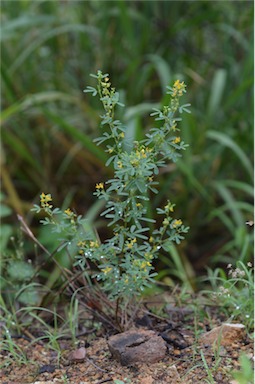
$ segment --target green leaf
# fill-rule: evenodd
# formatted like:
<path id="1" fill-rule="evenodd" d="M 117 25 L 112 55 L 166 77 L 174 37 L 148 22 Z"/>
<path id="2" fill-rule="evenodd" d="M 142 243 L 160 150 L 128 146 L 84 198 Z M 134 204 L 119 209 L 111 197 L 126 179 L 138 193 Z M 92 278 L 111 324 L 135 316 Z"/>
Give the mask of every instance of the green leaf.
<path id="1" fill-rule="evenodd" d="M 212 81 L 211 92 L 208 107 L 208 113 L 210 117 L 211 117 L 216 114 L 220 107 L 223 96 L 223 94 L 226 84 L 227 75 L 227 71 L 224 69 L 218 69 L 216 72 Z"/>
<path id="2" fill-rule="evenodd" d="M 247 156 L 240 146 L 238 146 L 238 144 L 234 142 L 232 138 L 225 134 L 224 133 L 212 130 L 209 130 L 206 134 L 207 137 L 218 142 L 223 146 L 230 148 L 236 155 L 239 159 L 252 180 L 253 180 L 253 168 Z"/>
<path id="3" fill-rule="evenodd" d="M 82 132 L 77 128 L 75 126 L 68 123 L 66 121 L 56 114 L 45 109 L 45 113 L 47 117 L 61 128 L 67 133 L 71 136 L 74 141 L 79 141 L 89 152 L 93 154 L 96 158 L 95 160 L 98 159 L 105 163 L 108 158 L 108 157 L 101 148 L 98 148 L 98 146 L 94 144 L 90 137 L 86 134 Z"/>
<path id="4" fill-rule="evenodd" d="M 11 280 L 16 281 L 24 281 L 32 277 L 34 273 L 34 267 L 26 262 L 22 261 L 18 261 L 12 260 L 8 266 L 7 268 L 7 272 L 10 277 Z"/>

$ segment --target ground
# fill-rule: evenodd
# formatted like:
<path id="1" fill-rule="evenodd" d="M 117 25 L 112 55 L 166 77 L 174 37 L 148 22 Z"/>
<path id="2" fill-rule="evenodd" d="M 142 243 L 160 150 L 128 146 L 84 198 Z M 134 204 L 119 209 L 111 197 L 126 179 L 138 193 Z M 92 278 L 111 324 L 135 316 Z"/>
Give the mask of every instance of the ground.
<path id="1" fill-rule="evenodd" d="M 85 343 L 86 353 L 86 358 L 82 362 L 70 361 L 67 357 L 74 348 L 70 340 L 58 338 L 59 354 L 56 349 L 49 348 L 49 343 L 32 339 L 33 335 L 16 335 L 13 340 L 27 358 L 27 362 L 23 363 L 14 358 L 9 351 L 1 351 L 1 384 L 41 384 L 45 383 L 95 384 L 110 383 L 121 384 L 125 383 L 134 384 L 175 384 L 214 383 L 221 384 L 237 383 L 232 379 L 231 371 L 239 369 L 239 358 L 242 352 L 251 358 L 253 354 L 253 344 L 247 333 L 241 340 L 234 340 L 230 345 L 214 349 L 208 345 L 202 346 L 198 341 L 198 334 L 208 331 L 224 321 L 220 308 L 209 308 L 208 318 L 203 318 L 201 322 L 190 309 L 182 308 L 169 307 L 163 318 L 148 312 L 137 320 L 133 325 L 137 328 L 152 329 L 159 334 L 167 335 L 167 355 L 160 361 L 153 364 L 136 364 L 125 368 L 118 362 L 113 359 L 107 345 L 108 335 L 101 329 L 84 335 L 78 339 Z"/>

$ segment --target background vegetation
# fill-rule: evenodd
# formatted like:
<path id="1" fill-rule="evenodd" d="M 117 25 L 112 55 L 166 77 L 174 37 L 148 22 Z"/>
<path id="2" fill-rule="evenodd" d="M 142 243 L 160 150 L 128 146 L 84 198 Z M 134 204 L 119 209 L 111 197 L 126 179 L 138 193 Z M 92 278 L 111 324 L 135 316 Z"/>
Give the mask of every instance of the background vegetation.
<path id="1" fill-rule="evenodd" d="M 2 1 L 2 31 L 1 35 L 2 53 L 1 69 L 2 83 L 2 137 L 1 160 L 2 179 L 1 212 L 2 217 L 1 248 L 4 285 L 12 283 L 14 288 L 21 287 L 20 282 L 30 279 L 36 268 L 47 256 L 20 232 L 16 213 L 23 217 L 39 241 L 52 253 L 59 245 L 48 229 L 38 225 L 38 220 L 30 210 L 34 202 L 38 204 L 40 192 L 51 193 L 56 206 L 70 207 L 88 218 L 90 223 L 96 226 L 102 237 L 107 236 L 105 226 L 99 215 L 102 207 L 93 195 L 96 183 L 107 179 L 111 171 L 105 169 L 105 153 L 91 141 L 99 135 L 100 104 L 82 92 L 85 86 L 93 84 L 88 74 L 101 70 L 110 74 L 112 82 L 121 93 L 121 100 L 126 106 L 118 116 L 126 123 L 128 138 L 141 138 L 153 120 L 149 117 L 152 107 L 165 104 L 165 87 L 178 78 L 187 84 L 188 93 L 184 102 L 192 103 L 192 113 L 184 118 L 181 125 L 182 137 L 190 146 L 180 161 L 167 168 L 160 176 L 160 192 L 148 208 L 152 216 L 156 206 L 163 204 L 169 197 L 176 205 L 176 217 L 181 217 L 185 224 L 191 227 L 186 239 L 178 249 L 173 248 L 170 255 L 163 254 L 156 266 L 160 278 L 166 281 L 173 277 L 195 286 L 195 276 L 204 275 L 206 266 L 223 266 L 240 260 L 246 263 L 252 258 L 252 229 L 244 223 L 252 218 L 253 184 L 252 178 L 253 130 L 253 2 L 247 1 L 32 1 Z M 54 282 L 51 263 L 45 263 L 40 278 Z M 57 259 L 65 266 L 69 266 L 65 256 L 60 253 Z"/>

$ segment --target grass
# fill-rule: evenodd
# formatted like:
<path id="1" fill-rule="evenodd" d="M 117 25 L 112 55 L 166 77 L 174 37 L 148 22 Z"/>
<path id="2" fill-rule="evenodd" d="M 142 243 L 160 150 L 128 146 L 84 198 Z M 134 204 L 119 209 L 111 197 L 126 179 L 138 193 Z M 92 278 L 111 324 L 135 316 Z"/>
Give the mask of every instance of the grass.
<path id="1" fill-rule="evenodd" d="M 245 265 L 241 260 L 234 267 L 229 263 L 227 272 L 220 268 L 216 268 L 215 270 L 209 270 L 207 279 L 208 279 L 211 285 L 211 291 L 206 291 L 217 304 L 223 308 L 225 312 L 229 317 L 229 322 L 238 321 L 245 325 L 248 333 L 251 335 L 254 329 L 254 273 L 251 262 Z"/>
<path id="2" fill-rule="evenodd" d="M 2 106 L 1 127 L 1 165 L 3 188 L 1 196 L 1 217 L 2 223 L 1 240 L 3 296 L 1 304 L 6 328 L 11 329 L 14 323 L 19 330 L 25 320 L 22 309 L 25 304 L 28 313 L 39 301 L 42 305 L 49 292 L 55 297 L 56 292 L 69 285 L 71 265 L 69 256 L 63 251 L 57 252 L 59 246 L 54 236 L 38 224 L 30 210 L 33 204 L 38 202 L 40 192 L 51 193 L 58 206 L 70 206 L 87 219 L 88 228 L 95 227 L 103 237 L 107 236 L 105 224 L 100 217 L 102 206 L 92 198 L 95 184 L 109 177 L 105 170 L 105 152 L 92 142 L 99 134 L 99 104 L 84 94 L 83 89 L 90 84 L 89 74 L 101 69 L 110 73 L 112 81 L 121 91 L 121 99 L 128 107 L 117 116 L 126 124 L 126 138 L 141 139 L 152 124 L 149 114 L 152 108 L 165 105 L 165 86 L 179 78 L 187 83 L 189 101 L 192 105 L 192 113 L 183 119 L 181 127 L 182 139 L 190 144 L 181 161 L 164 170 L 160 177 L 159 192 L 155 200 L 148 203 L 148 211 L 153 218 L 155 206 L 163 206 L 169 195 L 174 195 L 177 209 L 176 215 L 182 218 L 191 229 L 184 243 L 179 248 L 173 248 L 161 255 L 156 266 L 160 280 L 174 286 L 179 282 L 187 289 L 205 288 L 206 266 L 214 272 L 208 276 L 213 282 L 227 281 L 226 266 L 241 261 L 245 267 L 253 257 L 253 231 L 244 222 L 251 220 L 253 213 L 252 111 L 253 99 L 253 47 L 252 43 L 253 21 L 253 2 L 233 2 L 85 1 L 69 2 L 45 1 L 29 2 L 22 0 L 15 2 L 3 0 L 1 4 L 1 46 L 2 50 L 1 73 Z M 32 274 L 17 281 L 11 272 L 14 265 L 32 266 L 35 274 L 31 282 Z M 77 330 L 77 323 L 71 324 L 71 313 L 78 320 L 77 298 L 74 294 L 67 315 L 72 338 Z M 24 227 L 21 235 L 16 214 L 21 215 L 39 241 L 35 244 Z M 32 302 L 19 300 L 32 282 L 41 285 L 30 285 L 39 298 Z M 14 354 L 18 353 L 8 336 L 5 341 Z M 240 290 L 238 285 L 233 291 L 233 297 L 238 299 Z M 48 256 L 40 244 L 48 250 Z M 18 300 L 14 303 L 15 294 Z"/>
<path id="3" fill-rule="evenodd" d="M 241 367 L 240 371 L 233 371 L 232 376 L 233 374 L 233 378 L 237 381 L 238 384 L 252 384 L 254 381 L 254 370 L 251 362 L 247 356 L 243 354 L 242 354 L 239 359 Z"/>
<path id="4" fill-rule="evenodd" d="M 54 352 L 55 360 L 57 365 L 61 364 L 68 350 L 63 350 L 60 345 L 60 341 L 68 337 L 73 348 L 75 348 L 78 340 L 78 326 L 82 326 L 82 320 L 85 312 L 81 304 L 81 297 L 77 301 L 78 292 L 72 296 L 71 301 L 62 314 L 57 313 L 56 309 L 50 310 L 46 308 L 38 307 L 32 307 L 22 308 L 12 315 L 6 308 L 4 316 L 0 320 L 5 324 L 2 345 L 2 349 L 8 352 L 7 358 L 5 358 L 2 368 L 5 369 L 14 362 L 20 365 L 28 365 L 33 364 L 38 365 L 39 362 L 28 358 L 26 354 L 12 336 L 13 331 L 20 322 L 22 325 L 19 332 L 24 332 L 32 338 L 26 348 L 28 351 L 38 343 L 43 343 L 46 349 Z M 209 349 L 202 350 L 198 342 L 201 332 L 204 332 L 204 324 L 209 324 L 213 328 L 215 324 L 215 319 L 210 318 L 207 306 L 212 304 L 209 295 L 205 295 L 195 298 L 183 288 L 177 294 L 171 297 L 170 302 L 174 300 L 178 301 L 178 305 L 185 309 L 192 309 L 190 322 L 184 317 L 181 329 L 187 329 L 190 335 L 191 330 L 195 341 L 192 347 L 193 351 L 193 362 L 188 364 L 185 373 L 178 371 L 184 381 L 186 377 L 193 371 L 202 374 L 204 382 L 213 383 L 217 382 L 216 375 L 220 370 L 222 376 L 226 375 L 230 379 L 231 375 L 241 384 L 248 383 L 252 383 L 253 372 L 250 359 L 244 355 L 240 358 L 240 371 L 232 371 L 233 367 L 233 363 L 228 348 L 228 354 L 223 353 L 219 344 L 213 350 Z M 28 332 L 32 325 L 33 333 L 36 334 L 36 329 L 42 334 L 36 338 Z M 161 319 L 165 317 L 161 309 L 156 318 Z M 218 305 L 223 304 L 223 299 L 219 297 Z M 51 315 L 51 320 L 46 320 L 46 314 Z M 91 340 L 87 334 L 86 340 Z"/>
<path id="5" fill-rule="evenodd" d="M 162 192 L 158 197 L 159 202 L 166 198 L 167 185 L 176 190 L 184 212 L 190 212 L 187 221 L 192 217 L 197 205 L 203 208 L 192 227 L 189 242 L 193 242 L 198 229 L 206 224 L 204 219 L 221 197 L 211 186 L 211 179 L 224 180 L 224 172 L 250 184 L 250 178 L 241 175 L 240 161 L 251 174 L 251 141 L 247 140 L 251 125 L 249 101 L 253 79 L 249 74 L 253 64 L 250 34 L 252 27 L 252 3 L 246 3 L 243 9 L 241 2 L 211 4 L 151 2 L 100 2 L 96 1 L 76 2 L 74 7 L 67 3 L 59 8 L 57 2 L 43 2 L 31 4 L 21 1 L 15 10 L 11 2 L 3 1 L 2 47 L 3 51 L 2 81 L 5 98 L 2 120 L 3 127 L 2 134 L 7 163 L 4 167 L 16 192 L 16 200 L 9 195 L 10 186 L 7 191 L 10 206 L 19 206 L 24 216 L 28 213 L 27 204 L 46 188 L 54 191 L 59 201 L 63 201 L 71 184 L 73 188 L 72 199 L 77 208 L 82 209 L 82 192 L 79 186 L 79 174 L 95 183 L 95 173 L 100 172 L 105 159 L 103 152 L 91 143 L 91 139 L 97 135 L 97 104 L 90 105 L 81 91 L 89 81 L 88 75 L 100 67 L 111 73 L 112 81 L 122 89 L 123 101 L 130 106 L 123 117 L 131 136 L 141 136 L 149 122 L 145 115 L 153 102 L 159 103 L 167 85 L 179 75 L 187 81 L 193 109 L 189 122 L 184 122 L 183 131 L 184 138 L 192 144 L 182 163 L 162 176 Z M 223 150 L 227 140 L 232 143 L 232 149 L 238 158 Z M 148 21 L 157 27 L 157 34 L 151 36 L 150 29 L 146 28 Z M 221 225 L 215 220 L 217 226 L 216 237 L 221 231 Z M 15 162 L 9 167 L 9 160 L 15 153 Z M 210 13 L 210 23 L 204 22 Z M 91 206 L 94 202 L 89 200 L 86 206 Z M 57 146 L 55 157 L 51 156 Z M 246 193 L 240 197 L 245 201 Z M 164 16 L 169 15 L 167 23 Z M 247 218 L 251 212 L 245 212 Z"/>
<path id="6" fill-rule="evenodd" d="M 2 367 L 0 368 L 6 367 L 11 364 L 13 360 L 19 365 L 26 364 L 27 364 L 29 360 L 28 359 L 26 355 L 22 349 L 12 338 L 8 329 L 6 329 L 4 334 L 6 339 L 1 342 L 1 350 L 4 351 L 8 352 L 8 356 L 5 360 Z"/>

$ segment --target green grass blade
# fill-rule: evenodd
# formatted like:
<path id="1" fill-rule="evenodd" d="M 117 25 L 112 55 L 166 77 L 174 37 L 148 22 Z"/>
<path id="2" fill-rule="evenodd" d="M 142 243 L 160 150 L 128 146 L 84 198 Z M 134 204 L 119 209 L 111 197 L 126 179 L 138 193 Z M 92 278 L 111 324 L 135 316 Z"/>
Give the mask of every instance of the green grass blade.
<path id="1" fill-rule="evenodd" d="M 55 22 L 56 22 L 56 17 L 52 15 L 39 15 L 32 17 L 28 14 L 24 14 L 12 20 L 8 20 L 8 22 L 3 23 L 1 27 L 0 41 L 2 41 L 7 40 L 20 35 L 22 29 L 25 30 L 28 28 L 39 27 L 37 26 L 47 25 L 47 26 Z"/>
<path id="2" fill-rule="evenodd" d="M 38 93 L 31 95 L 26 96 L 25 98 L 13 104 L 7 108 L 2 112 L 1 117 L 0 124 L 2 124 L 19 112 L 23 112 L 35 106 L 56 101 L 61 101 L 73 104 L 77 104 L 78 100 L 76 97 L 61 92 L 55 91 L 50 91 L 48 92 L 44 92 Z"/>
<path id="3" fill-rule="evenodd" d="M 207 137 L 218 142 L 222 145 L 231 149 L 236 155 L 239 159 L 243 165 L 245 169 L 253 181 L 253 168 L 249 159 L 241 148 L 241 147 L 236 144 L 230 137 L 225 134 L 224 133 L 211 130 L 209 130 L 206 134 Z"/>
<path id="4" fill-rule="evenodd" d="M 237 207 L 237 203 L 233 195 L 228 188 L 226 188 L 220 181 L 218 182 L 213 182 L 213 187 L 214 187 L 225 202 L 230 211 L 237 226 L 240 226 L 244 224 L 244 218 L 241 212 Z"/>
<path id="5" fill-rule="evenodd" d="M 15 134 L 8 130 L 2 130 L 2 135 L 3 143 L 8 146 L 9 146 L 13 153 L 14 153 L 19 156 L 39 172 L 41 173 L 41 168 L 40 164 L 37 160 L 37 159 L 33 157 L 30 153 L 30 151 L 25 143 L 18 137 Z"/>
<path id="6" fill-rule="evenodd" d="M 155 54 L 151 54 L 147 56 L 148 60 L 153 64 L 160 80 L 161 85 L 163 94 L 165 94 L 166 88 L 166 86 L 170 84 L 171 83 L 172 75 L 171 73 L 169 64 L 160 56 Z"/>
<path id="7" fill-rule="evenodd" d="M 172 259 L 176 269 L 175 273 L 176 275 L 186 286 L 187 287 L 192 290 L 192 286 L 190 280 L 190 274 L 193 275 L 194 271 L 190 269 L 190 264 L 189 266 L 183 263 L 181 256 L 178 252 L 177 248 L 173 245 L 169 245 L 167 246 L 169 254 Z M 161 258 L 161 256 L 158 257 Z"/>
<path id="8" fill-rule="evenodd" d="M 225 69 L 218 69 L 215 74 L 212 83 L 211 92 L 208 107 L 208 115 L 212 117 L 214 115 L 215 115 L 220 108 L 220 106 L 222 99 L 225 86 L 226 85 L 227 73 Z"/>
<path id="9" fill-rule="evenodd" d="M 193 171 L 191 165 L 191 164 L 186 162 L 179 158 L 176 164 L 177 168 L 187 177 L 189 182 L 201 195 L 205 200 L 210 201 L 210 196 L 209 194 L 200 181 L 193 173 Z"/>
<path id="10" fill-rule="evenodd" d="M 26 48 L 22 50 L 20 54 L 13 63 L 10 68 L 10 73 L 13 75 L 17 69 L 21 67 L 24 63 L 27 58 L 39 47 L 46 41 L 62 34 L 70 33 L 71 32 L 75 32 L 88 35 L 94 37 L 98 37 L 98 32 L 96 28 L 91 26 L 84 25 L 78 24 L 71 24 L 67 25 L 63 25 L 55 28 L 47 32 L 40 34 L 39 37 L 34 40 L 30 45 L 26 45 Z"/>
<path id="11" fill-rule="evenodd" d="M 251 197 L 255 196 L 254 195 L 254 190 L 253 186 L 241 181 L 235 180 L 221 180 L 221 183 L 226 186 L 242 192 Z"/>
<path id="12" fill-rule="evenodd" d="M 108 155 L 99 147 L 95 145 L 90 137 L 83 132 L 82 132 L 77 128 L 75 126 L 68 123 L 63 119 L 59 116 L 54 113 L 49 111 L 50 110 L 44 110 L 45 115 L 49 118 L 49 120 L 55 123 L 69 135 L 70 135 L 75 142 L 78 141 L 91 153 L 99 160 L 100 160 L 104 165 L 108 158 Z"/>

